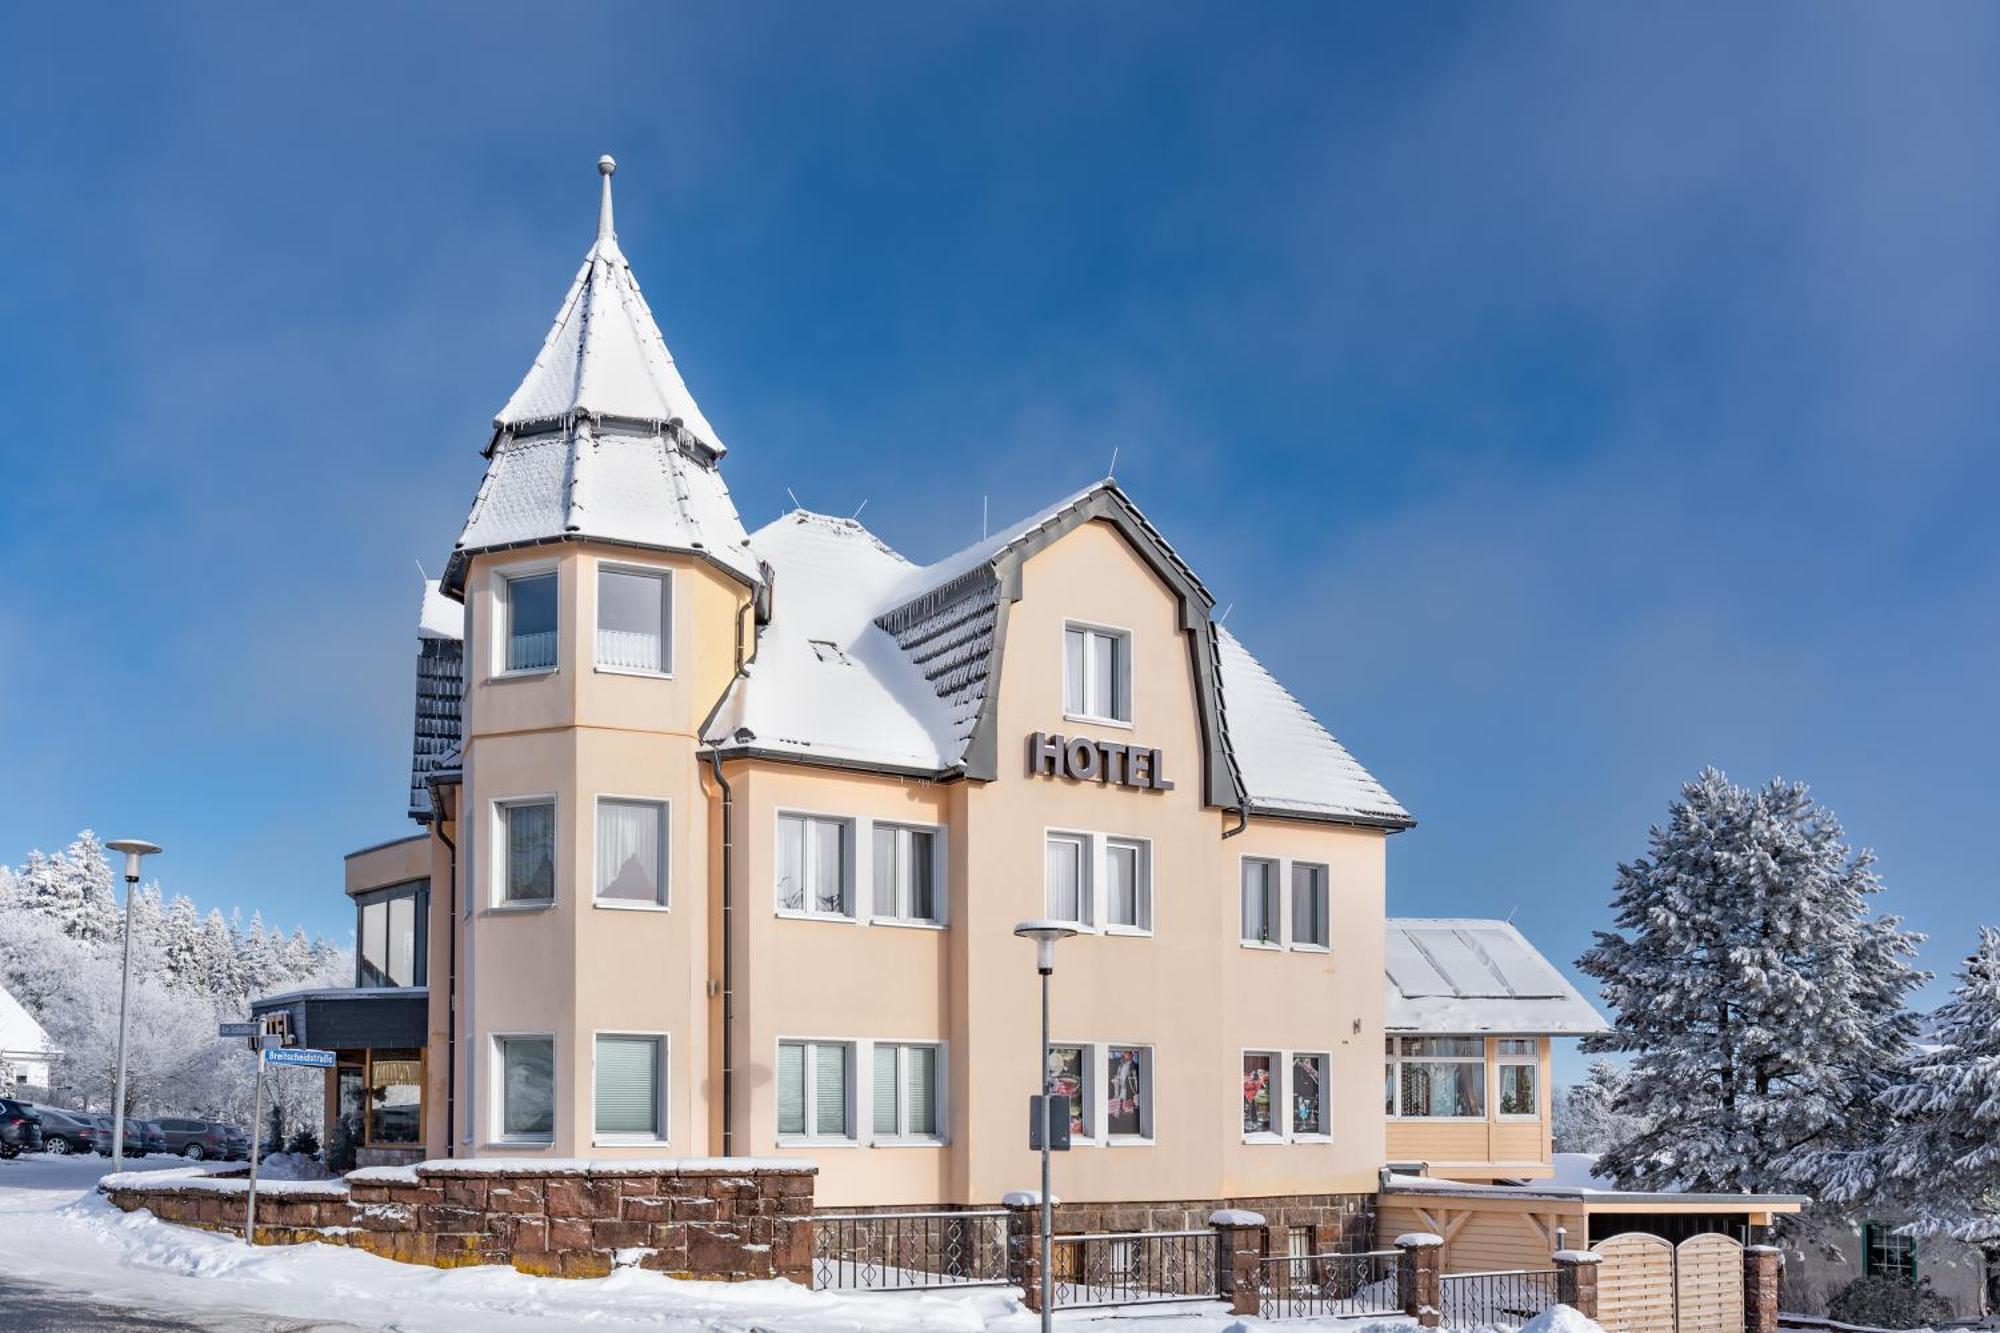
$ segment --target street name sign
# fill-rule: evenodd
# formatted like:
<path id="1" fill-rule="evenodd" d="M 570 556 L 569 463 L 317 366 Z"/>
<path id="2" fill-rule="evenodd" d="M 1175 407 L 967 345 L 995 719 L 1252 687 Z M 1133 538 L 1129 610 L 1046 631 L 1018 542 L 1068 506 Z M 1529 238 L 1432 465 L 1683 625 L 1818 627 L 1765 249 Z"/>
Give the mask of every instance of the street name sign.
<path id="1" fill-rule="evenodd" d="M 261 1030 L 262 1025 L 254 1020 L 246 1022 L 226 1022 L 220 1024 L 219 1033 L 220 1038 L 244 1038 L 256 1036 Z"/>
<path id="2" fill-rule="evenodd" d="M 274 1065 L 290 1065 L 332 1069 L 336 1063 L 336 1056 L 334 1051 L 307 1048 L 279 1048 L 264 1051 L 264 1061 Z"/>

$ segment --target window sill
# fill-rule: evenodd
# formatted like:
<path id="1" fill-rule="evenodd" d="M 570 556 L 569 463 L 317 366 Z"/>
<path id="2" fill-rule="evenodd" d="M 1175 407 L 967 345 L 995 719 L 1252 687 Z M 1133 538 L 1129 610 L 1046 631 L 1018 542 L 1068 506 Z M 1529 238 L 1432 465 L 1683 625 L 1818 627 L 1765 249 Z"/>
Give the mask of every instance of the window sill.
<path id="1" fill-rule="evenodd" d="M 1109 1136 L 1103 1142 L 1102 1146 L 1113 1148 L 1148 1148 L 1156 1146 L 1156 1141 L 1153 1137 L 1131 1136 Z"/>
<path id="2" fill-rule="evenodd" d="M 1278 953 L 1284 951 L 1282 945 L 1272 942 L 1244 940 L 1239 940 L 1240 948 L 1257 951 Z"/>
<path id="3" fill-rule="evenodd" d="M 669 1140 L 662 1138 L 640 1137 L 593 1137 L 591 1146 L 599 1148 L 666 1148 L 671 1146 Z"/>
<path id="4" fill-rule="evenodd" d="M 592 907 L 604 910 L 667 913 L 672 909 L 669 904 L 613 900 L 615 899 L 593 899 Z"/>
<path id="5" fill-rule="evenodd" d="M 775 909 L 774 915 L 780 919 L 833 924 L 854 925 L 858 924 L 857 916 L 828 913 L 818 913 L 785 909 Z"/>
<path id="6" fill-rule="evenodd" d="M 1265 1146 L 1275 1145 L 1282 1146 L 1288 1141 L 1283 1136 L 1274 1132 L 1252 1132 L 1243 1135 L 1241 1140 L 1244 1145 Z"/>
<path id="7" fill-rule="evenodd" d="M 676 677 L 672 671 L 655 671 L 636 668 L 625 668 L 594 664 L 593 671 L 598 674 L 621 676 L 658 680 L 672 680 Z"/>
<path id="8" fill-rule="evenodd" d="M 1297 1144 L 1318 1145 L 1331 1145 L 1334 1141 L 1334 1136 L 1326 1133 L 1295 1133 L 1290 1141 Z"/>
<path id="9" fill-rule="evenodd" d="M 1288 947 L 1295 952 L 1323 955 L 1330 955 L 1331 951 L 1330 946 L 1315 944 L 1293 944 Z"/>
<path id="10" fill-rule="evenodd" d="M 807 1149 L 814 1150 L 837 1149 L 853 1149 L 862 1146 L 858 1141 L 850 1138 L 821 1138 L 794 1136 L 781 1136 L 775 1140 L 775 1146 L 781 1149 Z"/>
<path id="11" fill-rule="evenodd" d="M 1501 1113 L 1496 1118 L 1499 1123 L 1524 1124 L 1536 1124 L 1541 1122 L 1543 1118 L 1539 1114 L 1531 1113 Z"/>
<path id="12" fill-rule="evenodd" d="M 892 927 L 917 930 L 942 931 L 947 928 L 947 924 L 943 922 L 877 916 L 868 918 L 868 924 L 872 927 Z"/>
<path id="13" fill-rule="evenodd" d="M 1129 731 L 1135 726 L 1132 721 L 1086 714 L 1065 712 L 1062 716 L 1066 722 L 1084 723 L 1089 725 L 1111 727 Z"/>
<path id="14" fill-rule="evenodd" d="M 480 915 L 519 915 L 540 913 L 554 910 L 557 901 L 551 899 L 537 901 L 502 903 L 491 904 Z"/>
<path id="15" fill-rule="evenodd" d="M 1133 926 L 1107 925 L 1103 930 L 1103 935 L 1132 938 L 1151 938 L 1155 934 L 1152 929 Z"/>
<path id="16" fill-rule="evenodd" d="M 553 1139 L 519 1139 L 502 1137 L 481 1146 L 481 1151 L 486 1151 L 502 1149 L 512 1151 L 547 1151 L 553 1149 Z"/>
<path id="17" fill-rule="evenodd" d="M 942 1138 L 922 1137 L 886 1137 L 871 1141 L 871 1146 L 878 1148 L 928 1148 L 935 1149 L 949 1146 L 948 1140 Z"/>
<path id="18" fill-rule="evenodd" d="M 486 680 L 488 684 L 535 679 L 553 676 L 560 673 L 560 665 L 554 667 L 517 669 L 490 673 Z"/>
<path id="19" fill-rule="evenodd" d="M 1419 1124 L 1444 1123 L 1478 1124 L 1487 1123 L 1488 1117 L 1483 1115 L 1467 1116 L 1429 1116 L 1404 1114 L 1386 1116 L 1389 1120 Z"/>

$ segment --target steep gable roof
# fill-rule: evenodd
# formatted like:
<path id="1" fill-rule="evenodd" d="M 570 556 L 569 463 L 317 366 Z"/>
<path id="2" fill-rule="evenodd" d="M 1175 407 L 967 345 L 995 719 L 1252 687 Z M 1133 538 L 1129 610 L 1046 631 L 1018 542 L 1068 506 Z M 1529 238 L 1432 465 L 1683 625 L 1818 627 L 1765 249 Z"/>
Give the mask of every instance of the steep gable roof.
<path id="1" fill-rule="evenodd" d="M 1609 1030 L 1606 1020 L 1511 923 L 1499 920 L 1455 918 L 1390 918 L 1386 923 L 1385 1030 L 1394 1033 L 1448 1034 L 1583 1035 Z"/>

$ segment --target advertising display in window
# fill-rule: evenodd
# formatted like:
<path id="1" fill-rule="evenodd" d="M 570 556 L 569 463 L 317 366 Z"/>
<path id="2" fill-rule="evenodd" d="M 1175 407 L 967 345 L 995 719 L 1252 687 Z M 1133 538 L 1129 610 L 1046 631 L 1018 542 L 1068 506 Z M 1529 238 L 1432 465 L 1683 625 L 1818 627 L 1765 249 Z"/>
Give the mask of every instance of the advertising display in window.
<path id="1" fill-rule="evenodd" d="M 1534 1117 L 1539 1114 L 1538 1086 L 1539 1060 L 1536 1041 L 1532 1039 L 1503 1038 L 1496 1041 L 1499 1111 L 1502 1116 Z"/>
<path id="2" fill-rule="evenodd" d="M 1085 1081 L 1085 1048 L 1078 1046 L 1059 1046 L 1051 1045 L 1047 1055 L 1047 1079 L 1049 1094 L 1068 1096 L 1071 1100 L 1070 1129 L 1072 1139 L 1089 1136 Z"/>
<path id="3" fill-rule="evenodd" d="M 1105 1117 L 1108 1137 L 1147 1138 L 1151 1136 L 1152 1128 L 1150 1048 L 1113 1046 L 1106 1049 Z"/>
<path id="4" fill-rule="evenodd" d="M 1389 1114 L 1407 1117 L 1454 1118 L 1483 1118 L 1485 1114 L 1485 1039 L 1474 1037 L 1410 1037 L 1387 1039 L 1391 1072 Z"/>
<path id="5" fill-rule="evenodd" d="M 505 632 L 504 671 L 546 670 L 557 666 L 557 575 L 553 572 L 505 579 L 503 586 Z"/>
<path id="6" fill-rule="evenodd" d="M 1276 1085 L 1277 1055 L 1270 1052 L 1246 1053 L 1243 1059 L 1242 1095 L 1243 1099 L 1243 1132 L 1247 1135 L 1269 1135 L 1274 1133 L 1273 1104 L 1277 1094 Z"/>
<path id="7" fill-rule="evenodd" d="M 1300 1136 L 1324 1136 L 1330 1133 L 1327 1120 L 1326 1099 L 1330 1059 L 1326 1053 L 1293 1055 L 1290 1093 L 1292 1132 Z"/>
<path id="8" fill-rule="evenodd" d="M 617 670 L 665 674 L 670 668 L 668 652 L 668 628 L 671 623 L 668 578 L 661 573 L 599 567 L 596 665 Z"/>
<path id="9" fill-rule="evenodd" d="M 777 899 L 780 910 L 811 915 L 850 917 L 853 912 L 849 882 L 847 849 L 848 825 L 843 820 L 797 815 L 780 815 L 777 821 Z"/>
<path id="10" fill-rule="evenodd" d="M 507 903 L 548 902 L 554 898 L 555 808 L 553 802 L 524 802 L 501 807 L 505 846 L 503 901 Z"/>

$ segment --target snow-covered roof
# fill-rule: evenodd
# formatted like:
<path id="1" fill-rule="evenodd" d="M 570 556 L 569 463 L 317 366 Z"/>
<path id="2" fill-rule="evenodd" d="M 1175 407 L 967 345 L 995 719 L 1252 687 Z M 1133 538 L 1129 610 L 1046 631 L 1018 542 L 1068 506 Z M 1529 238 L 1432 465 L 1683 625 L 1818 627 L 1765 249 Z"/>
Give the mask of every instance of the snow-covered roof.
<path id="1" fill-rule="evenodd" d="M 1392 1033 L 1455 1034 L 1581 1035 L 1609 1030 L 1609 1023 L 1509 921 L 1456 918 L 1390 918 L 1386 923 L 1385 1030 Z"/>
<path id="2" fill-rule="evenodd" d="M 1299 701 L 1286 690 L 1234 635 L 1218 624 L 1216 630 L 1224 722 L 1251 809 L 1268 812 L 1409 822 L 1411 816 Z"/>
<path id="3" fill-rule="evenodd" d="M 717 456 L 725 451 L 717 434 L 693 400 L 615 237 L 611 180 L 616 164 L 607 156 L 599 161 L 602 189 L 598 231 L 535 361 L 494 421 L 497 428 L 516 428 L 531 422 L 558 420 L 582 413 L 658 423 L 677 422 Z"/>
<path id="4" fill-rule="evenodd" d="M 45 1030 L 4 987 L 0 987 L 0 1056 L 36 1058 L 44 1058 L 58 1053 Z"/>
<path id="5" fill-rule="evenodd" d="M 1720 1211 L 1751 1210 L 1796 1213 L 1812 1200 L 1802 1195 L 1698 1192 L 1671 1190 L 1621 1191 L 1586 1173 L 1584 1178 L 1591 1183 L 1574 1183 L 1579 1168 L 1571 1164 L 1562 1179 L 1531 1182 L 1525 1185 L 1464 1182 L 1443 1178 L 1391 1172 L 1384 1175 L 1382 1185 L 1384 1194 L 1421 1194 L 1471 1199 L 1504 1199 L 1512 1201 L 1557 1201 L 1581 1204 L 1593 1210 L 1631 1210 L 1648 1204 L 1705 1205 Z"/>
<path id="6" fill-rule="evenodd" d="M 420 822 L 428 822 L 434 810 L 429 784 L 433 776 L 458 771 L 461 734 L 464 605 L 444 595 L 438 581 L 425 581 L 420 611 L 416 670 L 409 814 Z"/>
<path id="7" fill-rule="evenodd" d="M 420 638 L 459 641 L 463 640 L 464 605 L 445 596 L 439 580 L 424 580 L 418 631 Z"/>

